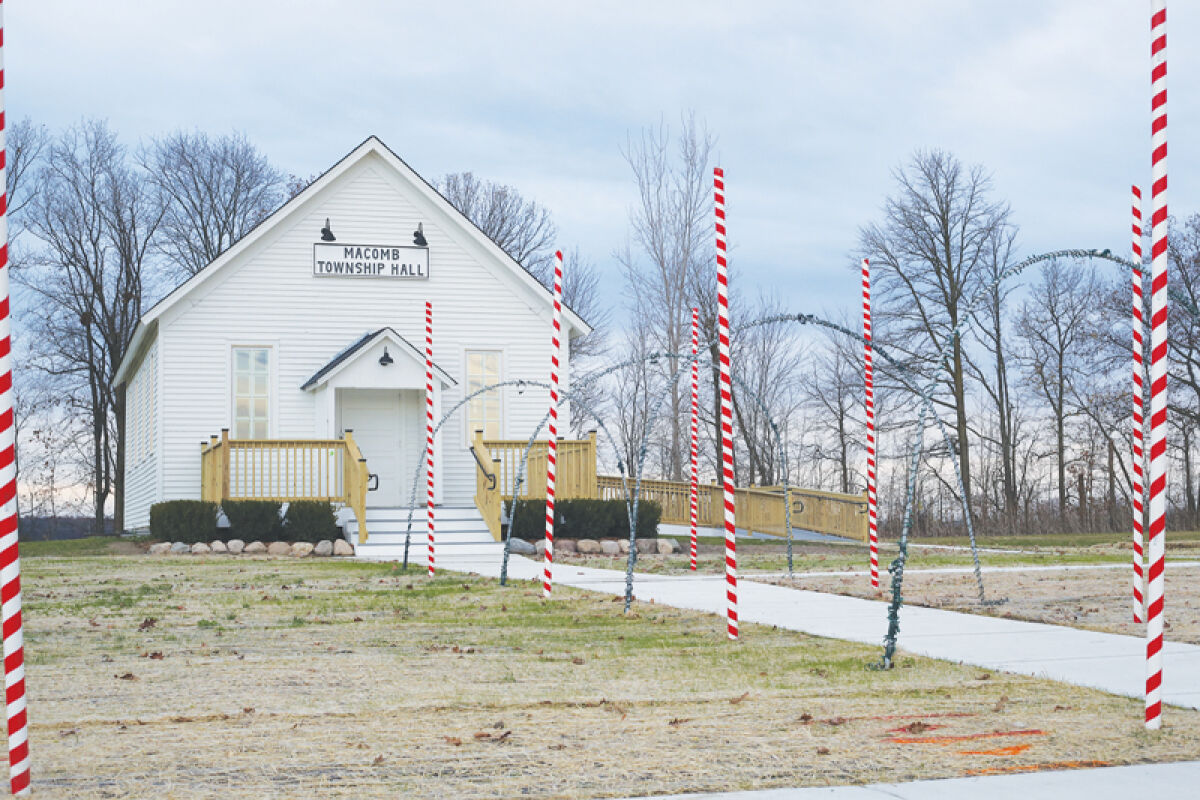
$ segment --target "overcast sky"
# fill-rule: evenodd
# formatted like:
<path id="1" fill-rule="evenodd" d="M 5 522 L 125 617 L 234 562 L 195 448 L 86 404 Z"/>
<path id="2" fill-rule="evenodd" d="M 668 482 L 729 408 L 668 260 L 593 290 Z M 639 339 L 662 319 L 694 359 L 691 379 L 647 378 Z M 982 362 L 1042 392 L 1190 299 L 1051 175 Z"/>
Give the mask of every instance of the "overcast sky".
<path id="1" fill-rule="evenodd" d="M 857 308 L 858 279 L 852 271 L 859 225 L 878 217 L 894 168 L 920 147 L 940 147 L 992 171 L 996 194 L 1012 203 L 1024 254 L 1064 247 L 1128 248 L 1129 185 L 1149 182 L 1149 0 L 810 2 L 460 2 L 245 1 L 10 0 L 5 4 L 6 98 L 10 120 L 29 116 L 56 129 L 86 117 L 106 117 L 127 142 L 179 128 L 245 132 L 286 172 L 307 176 L 324 170 L 369 135 L 376 134 L 428 179 L 460 169 L 512 185 L 552 209 L 565 247 L 577 245 L 619 284 L 612 252 L 625 241 L 634 186 L 620 150 L 628 135 L 692 109 L 714 135 L 727 177 L 730 238 L 741 292 L 778 291 L 790 310 L 848 312 Z M 1175 1 L 1169 9 L 1171 210 L 1176 216 L 1198 211 L 1200 96 L 1200 3 Z"/>

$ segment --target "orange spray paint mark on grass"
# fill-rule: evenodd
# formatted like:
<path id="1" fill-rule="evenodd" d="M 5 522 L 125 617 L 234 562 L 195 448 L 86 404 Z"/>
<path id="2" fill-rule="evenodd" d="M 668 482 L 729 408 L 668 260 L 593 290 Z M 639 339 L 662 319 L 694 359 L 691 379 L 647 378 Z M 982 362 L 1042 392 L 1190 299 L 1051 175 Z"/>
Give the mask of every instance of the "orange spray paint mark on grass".
<path id="1" fill-rule="evenodd" d="M 1008 756 L 1017 755 L 1030 749 L 1032 745 L 1028 744 L 1017 745 L 986 750 L 975 750 L 959 751 L 959 755 Z"/>
<path id="2" fill-rule="evenodd" d="M 951 744 L 957 742 L 991 738 L 1015 736 L 1037 736 L 1046 735 L 1044 731 L 1037 729 L 1027 729 L 1023 730 L 999 731 L 952 736 L 906 737 L 893 737 L 888 740 L 893 743 L 904 744 Z"/>

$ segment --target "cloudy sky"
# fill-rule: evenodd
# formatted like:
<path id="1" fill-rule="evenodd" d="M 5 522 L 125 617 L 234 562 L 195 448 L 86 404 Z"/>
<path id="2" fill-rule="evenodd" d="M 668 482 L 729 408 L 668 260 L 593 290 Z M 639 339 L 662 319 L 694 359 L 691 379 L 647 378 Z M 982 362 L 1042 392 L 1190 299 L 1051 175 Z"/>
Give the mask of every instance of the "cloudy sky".
<path id="1" fill-rule="evenodd" d="M 916 0 L 836 2 L 565 2 L 227 1 L 11 0 L 5 4 L 6 96 L 10 119 L 28 116 L 57 129 L 85 117 L 104 117 L 129 141 L 179 128 L 246 132 L 283 170 L 303 176 L 322 171 L 370 134 L 378 135 L 427 178 L 462 169 L 512 185 L 553 210 L 565 246 L 577 245 L 620 285 L 612 254 L 626 239 L 634 185 L 620 150 L 630 134 L 693 110 L 717 139 L 719 158 L 727 173 L 731 241 L 742 290 L 778 292 L 791 310 L 842 312 L 856 308 L 857 282 L 852 270 L 859 225 L 877 217 L 894 169 L 918 148 L 940 147 L 992 171 L 997 195 L 1012 203 L 1024 254 L 1062 247 L 1127 247 L 1129 184 L 1149 181 L 1149 2 L 1128 0 Z M 1200 211 L 1200 45 L 1200 3 L 1169 4 L 1171 210 L 1177 215 Z"/>

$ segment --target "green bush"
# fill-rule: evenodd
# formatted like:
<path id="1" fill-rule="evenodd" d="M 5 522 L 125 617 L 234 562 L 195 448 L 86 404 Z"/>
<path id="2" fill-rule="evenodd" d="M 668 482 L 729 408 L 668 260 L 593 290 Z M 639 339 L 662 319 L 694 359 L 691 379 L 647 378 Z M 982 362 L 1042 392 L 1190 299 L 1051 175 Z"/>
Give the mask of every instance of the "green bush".
<path id="1" fill-rule="evenodd" d="M 284 524 L 285 538 L 289 540 L 316 543 L 322 540 L 333 540 L 341 537 L 341 533 L 337 525 L 332 504 L 320 501 L 294 501 L 289 503 Z"/>
<path id="2" fill-rule="evenodd" d="M 194 500 L 172 500 L 153 504 L 150 510 L 150 535 L 157 540 L 190 544 L 213 541 L 216 537 L 217 503 Z"/>
<path id="3" fill-rule="evenodd" d="M 280 515 L 281 503 L 263 500 L 226 500 L 220 504 L 230 524 L 229 536 L 247 541 L 261 540 L 272 541 L 280 537 L 282 525 Z"/>
<path id="4" fill-rule="evenodd" d="M 569 539 L 629 539 L 628 512 L 624 500 L 576 499 L 561 499 L 555 503 L 555 537 Z M 542 539 L 545 528 L 545 500 L 520 500 L 516 502 L 516 526 L 511 535 L 528 540 Z M 644 500 L 639 503 L 637 522 L 637 538 L 652 538 L 658 536 L 658 526 L 661 519 L 661 507 L 657 502 Z M 512 501 L 507 505 L 511 516 Z"/>

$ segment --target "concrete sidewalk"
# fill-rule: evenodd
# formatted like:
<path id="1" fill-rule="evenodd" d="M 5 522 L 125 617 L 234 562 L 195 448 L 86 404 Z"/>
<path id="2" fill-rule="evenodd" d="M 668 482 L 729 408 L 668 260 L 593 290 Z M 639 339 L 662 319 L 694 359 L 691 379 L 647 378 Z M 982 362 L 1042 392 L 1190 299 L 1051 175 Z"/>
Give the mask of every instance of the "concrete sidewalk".
<path id="1" fill-rule="evenodd" d="M 1067 627 L 910 606 L 902 608 L 899 648 L 914 654 L 1054 680 L 1131 697 L 1144 696 L 1145 642 L 1141 638 L 1075 629 Z M 739 582 L 739 616 L 742 621 L 767 624 L 820 636 L 880 645 L 887 628 L 887 605 L 883 602 L 795 589 L 743 580 Z M 634 594 L 637 599 L 725 616 L 725 576 L 667 576 L 635 574 Z M 1170 704 L 1200 709 L 1200 646 L 1168 642 L 1164 650 L 1164 701 Z M 623 571 L 555 564 L 554 582 L 604 593 L 623 595 L 625 588 Z M 509 576 L 519 580 L 540 579 L 543 564 L 518 555 L 510 557 Z M 455 568 L 498 577 L 499 561 L 489 560 Z"/>
<path id="2" fill-rule="evenodd" d="M 700 800 L 706 798 L 725 800 L 879 800 L 886 797 L 895 800 L 1010 800 L 1014 798 L 1066 800 L 1126 800 L 1130 798 L 1152 797 L 1164 800 L 1182 800 L 1200 795 L 1200 761 L 1165 764 L 1141 765 L 1075 770 L 881 784 L 862 786 L 816 787 L 738 792 L 659 796 L 651 800 Z"/>

